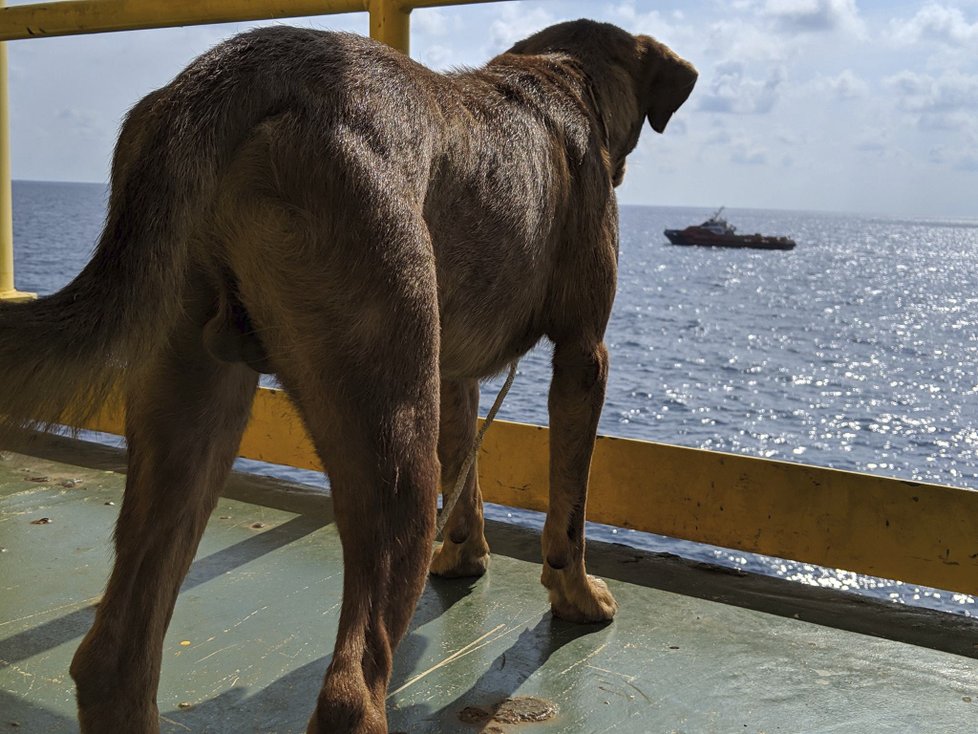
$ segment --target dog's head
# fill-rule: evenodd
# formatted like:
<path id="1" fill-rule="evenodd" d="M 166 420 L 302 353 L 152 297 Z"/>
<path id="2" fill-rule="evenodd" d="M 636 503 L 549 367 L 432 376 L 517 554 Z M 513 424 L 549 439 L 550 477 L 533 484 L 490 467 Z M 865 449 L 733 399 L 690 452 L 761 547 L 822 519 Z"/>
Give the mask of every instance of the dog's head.
<path id="1" fill-rule="evenodd" d="M 625 157 L 636 147 L 645 119 L 657 133 L 663 133 L 670 119 L 686 100 L 692 91 L 698 76 L 696 69 L 664 44 L 648 36 L 635 36 L 613 25 L 587 20 L 578 20 L 551 26 L 514 45 L 508 53 L 529 54 L 562 53 L 576 60 L 590 80 L 597 108 L 594 113 L 602 120 L 608 138 L 607 143 L 614 167 L 614 184 L 619 185 L 623 174 Z"/>

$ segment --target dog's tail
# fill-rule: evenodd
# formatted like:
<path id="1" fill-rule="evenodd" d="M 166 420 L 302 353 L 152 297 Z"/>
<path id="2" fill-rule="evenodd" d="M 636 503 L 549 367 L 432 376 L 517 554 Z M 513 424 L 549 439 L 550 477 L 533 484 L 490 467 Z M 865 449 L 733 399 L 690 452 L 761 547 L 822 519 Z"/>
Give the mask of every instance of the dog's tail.
<path id="1" fill-rule="evenodd" d="M 108 216 L 91 260 L 74 280 L 58 292 L 31 302 L 0 304 L 0 433 L 21 428 L 48 428 L 56 424 L 77 425 L 94 415 L 105 403 L 117 382 L 134 371 L 125 369 L 149 358 L 166 340 L 171 327 L 180 314 L 190 262 L 189 242 L 194 226 L 213 203 L 221 169 L 247 134 L 281 100 L 261 99 L 261 92 L 249 95 L 214 70 L 222 61 L 216 49 L 190 66 L 168 86 L 144 99 L 130 112 L 123 125 L 113 158 Z"/>

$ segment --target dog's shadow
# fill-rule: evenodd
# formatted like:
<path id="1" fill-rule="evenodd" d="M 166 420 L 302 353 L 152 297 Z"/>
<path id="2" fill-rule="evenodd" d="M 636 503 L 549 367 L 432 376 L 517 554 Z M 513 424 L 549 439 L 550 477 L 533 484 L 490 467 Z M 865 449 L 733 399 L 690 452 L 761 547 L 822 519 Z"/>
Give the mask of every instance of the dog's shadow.
<path id="1" fill-rule="evenodd" d="M 388 703 L 391 732 L 412 732 L 420 724 L 438 722 L 438 731 L 476 730 L 462 723 L 459 716 L 466 708 L 478 708 L 490 712 L 501 702 L 510 697 L 559 649 L 583 636 L 603 631 L 608 625 L 577 625 L 554 618 L 548 611 L 543 614 L 532 627 L 523 630 L 510 646 L 498 654 L 473 683 L 450 702 L 433 711 L 430 706 L 420 703 L 400 708 Z M 243 687 L 232 688 L 191 708 L 163 712 L 161 731 L 166 734 L 190 730 L 215 734 L 228 731 L 275 732 L 279 734 L 303 731 L 316 699 L 331 656 L 325 655 L 290 672 L 250 696 Z M 389 691 L 431 684 L 419 678 L 419 669 L 430 644 L 429 638 L 418 631 L 480 589 L 489 580 L 447 580 L 431 578 L 419 603 L 409 631 L 396 653 Z M 460 617 L 461 626 L 454 622 L 449 634 L 460 639 L 485 631 L 487 612 L 484 600 L 474 598 L 468 604 L 467 614 Z"/>
<path id="2" fill-rule="evenodd" d="M 416 704 L 389 711 L 391 731 L 413 731 L 412 726 L 421 722 L 436 723 L 437 731 L 478 731 L 495 729 L 484 729 L 483 725 L 491 725 L 492 721 L 488 719 L 497 706 L 515 695 L 527 680 L 543 667 L 553 654 L 563 647 L 587 635 L 599 634 L 608 628 L 608 624 L 586 625 L 571 623 L 555 618 L 549 611 L 544 613 L 535 625 L 522 631 L 514 642 L 491 662 L 473 683 L 450 702 L 433 711 L 425 704 Z M 472 711 L 485 713 L 486 720 L 463 723 L 464 714 Z"/>
<path id="3" fill-rule="evenodd" d="M 451 608 L 474 592 L 484 582 L 484 578 L 445 579 L 430 575 L 425 590 L 416 607 L 407 635 L 400 643 L 395 654 L 393 671 L 388 691 L 396 691 L 410 679 L 419 665 L 428 647 L 428 639 L 417 631 L 440 617 Z M 472 604 L 473 611 L 481 605 Z M 467 619 L 469 623 L 477 620 Z"/>
<path id="4" fill-rule="evenodd" d="M 163 711 L 161 718 L 161 734 L 175 734 L 189 730 L 215 734 L 233 731 L 266 732 L 279 734 L 304 732 L 307 720 L 312 713 L 331 655 L 324 655 L 293 670 L 253 694 L 246 687 L 238 686 L 226 690 L 214 697 L 185 708 Z M 410 678 L 423 657 L 428 645 L 426 637 L 417 633 L 418 629 L 435 620 L 475 590 L 481 579 L 447 580 L 431 577 L 419 602 L 408 633 L 395 654 L 395 663 L 390 690 L 395 690 Z"/>
<path id="5" fill-rule="evenodd" d="M 300 515 L 266 531 L 252 536 L 194 561 L 181 587 L 181 594 L 242 567 L 251 562 L 313 533 L 326 524 L 322 519 Z M 0 669 L 13 665 L 82 637 L 91 627 L 95 613 L 95 603 L 30 627 L 0 640 Z"/>

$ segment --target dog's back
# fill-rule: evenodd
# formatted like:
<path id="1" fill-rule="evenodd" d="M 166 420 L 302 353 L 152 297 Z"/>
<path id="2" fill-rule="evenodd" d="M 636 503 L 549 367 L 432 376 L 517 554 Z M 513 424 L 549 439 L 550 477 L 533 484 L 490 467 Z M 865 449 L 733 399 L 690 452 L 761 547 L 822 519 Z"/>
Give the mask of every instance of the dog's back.
<path id="1" fill-rule="evenodd" d="M 0 412 L 12 423 L 50 422 L 66 414 L 79 421 L 103 402 L 113 379 L 106 368 L 152 352 L 168 320 L 180 311 L 192 269 L 208 273 L 204 280 L 224 291 L 234 292 L 253 258 L 227 230 L 233 196 L 286 200 L 296 212 L 319 212 L 340 227 L 349 226 L 351 211 L 385 204 L 370 199 L 378 191 L 401 192 L 405 206 L 421 206 L 436 261 L 443 340 L 442 366 L 448 376 L 490 374 L 530 346 L 545 332 L 560 246 L 577 227 L 582 198 L 610 198 L 610 190 L 574 190 L 579 181 L 592 182 L 602 160 L 593 145 L 595 120 L 587 108 L 572 64 L 556 68 L 553 58 L 503 55 L 480 70 L 439 75 L 377 42 L 354 35 L 275 26 L 237 36 L 200 57 L 172 82 L 132 109 L 116 149 L 108 222 L 92 262 L 65 293 L 27 305 L 4 305 L 0 311 L 0 369 L 16 389 L 0 392 Z M 369 293 L 374 281 L 359 282 L 347 272 L 342 283 L 319 283 L 321 289 L 343 287 Z M 23 334 L 46 345 L 27 355 Z M 396 248 L 393 242 L 361 243 L 362 247 Z M 85 328 L 64 328 L 66 317 Z M 123 284 L 107 291 L 99 283 Z"/>

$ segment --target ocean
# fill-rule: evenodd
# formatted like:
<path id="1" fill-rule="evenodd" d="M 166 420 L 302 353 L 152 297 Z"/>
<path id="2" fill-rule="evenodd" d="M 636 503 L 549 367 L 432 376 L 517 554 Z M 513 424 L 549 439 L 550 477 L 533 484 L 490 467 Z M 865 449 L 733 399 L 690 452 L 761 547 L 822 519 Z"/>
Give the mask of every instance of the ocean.
<path id="1" fill-rule="evenodd" d="M 601 433 L 978 489 L 978 221 L 911 220 L 838 213 L 733 209 L 725 215 L 740 231 L 790 235 L 799 245 L 791 252 L 744 251 L 670 246 L 661 231 L 701 222 L 711 213 L 707 208 L 621 207 L 621 251 L 618 295 L 606 338 L 612 361 Z M 107 189 L 99 184 L 13 182 L 16 287 L 46 295 L 65 285 L 87 261 L 104 218 Z M 970 616 L 978 615 L 975 598 L 857 574 L 593 524 L 588 536 L 757 572 Z M 523 358 L 513 388 L 498 417 L 546 425 L 550 350 L 544 343 Z M 240 467 L 322 485 L 324 480 L 314 473 L 241 461 Z M 490 505 L 486 517 L 539 527 L 542 515 Z M 495 397 L 501 378 L 486 382 L 482 396 L 483 415 Z"/>

